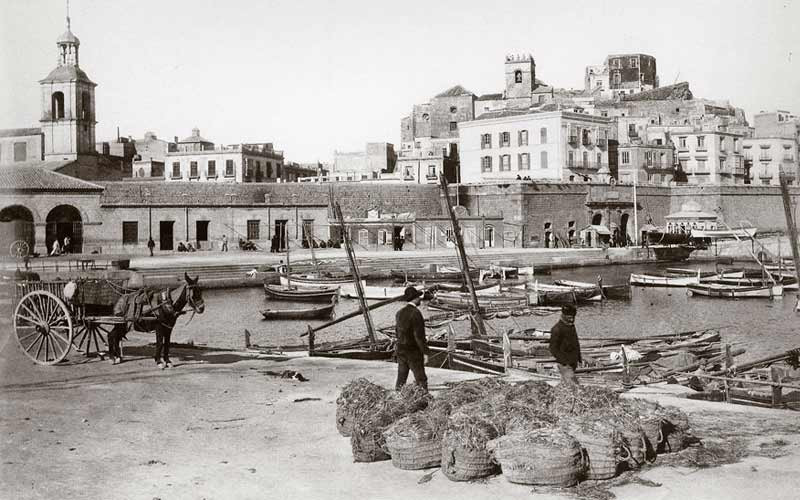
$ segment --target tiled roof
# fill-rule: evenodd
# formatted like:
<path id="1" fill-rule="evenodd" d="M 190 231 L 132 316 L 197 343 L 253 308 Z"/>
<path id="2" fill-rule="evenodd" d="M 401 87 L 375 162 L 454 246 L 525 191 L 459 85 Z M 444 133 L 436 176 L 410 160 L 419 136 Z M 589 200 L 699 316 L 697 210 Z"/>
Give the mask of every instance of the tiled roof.
<path id="1" fill-rule="evenodd" d="M 503 110 L 485 113 L 475 118 L 475 120 L 481 120 L 490 119 L 513 116 L 518 116 L 538 113 L 539 111 L 535 111 L 528 109 L 506 109 L 508 110 Z"/>
<path id="2" fill-rule="evenodd" d="M 495 93 L 491 94 L 486 94 L 482 95 L 477 98 L 478 101 L 485 100 L 499 100 L 503 99 L 503 94 L 501 93 Z"/>
<path id="3" fill-rule="evenodd" d="M 455 85 L 449 89 L 435 96 L 438 97 L 455 97 L 465 95 L 475 95 L 471 91 L 467 90 L 460 85 Z"/>
<path id="4" fill-rule="evenodd" d="M 88 77 L 84 71 L 77 67 L 72 65 L 64 65 L 56 68 L 46 77 L 38 82 L 41 83 L 54 82 L 85 81 L 83 82 L 94 83 Z"/>
<path id="5" fill-rule="evenodd" d="M 60 162 L 43 162 L 34 166 L 26 164 L 0 168 L 0 191 L 56 191 L 60 192 L 67 191 L 103 191 L 102 186 L 52 171 L 55 163 L 63 166 L 72 162 L 70 160 Z"/>
<path id="6" fill-rule="evenodd" d="M 14 129 L 4 129 L 0 130 L 0 137 L 17 137 L 34 135 L 43 133 L 42 132 L 41 128 L 18 128 Z"/>
<path id="7" fill-rule="evenodd" d="M 305 189 L 300 196 L 292 197 L 290 192 L 281 184 L 273 183 L 234 183 L 188 182 L 122 181 L 120 182 L 98 182 L 106 188 L 101 199 L 101 206 L 183 206 L 187 205 L 202 206 L 248 206 L 266 204 L 266 194 L 270 194 L 269 205 L 327 206 L 329 201 L 327 189 Z"/>

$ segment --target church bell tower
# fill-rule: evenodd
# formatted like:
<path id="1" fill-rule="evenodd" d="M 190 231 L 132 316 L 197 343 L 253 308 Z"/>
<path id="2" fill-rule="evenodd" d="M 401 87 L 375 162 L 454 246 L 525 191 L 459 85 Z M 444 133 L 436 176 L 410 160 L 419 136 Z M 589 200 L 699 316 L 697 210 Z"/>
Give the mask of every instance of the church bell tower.
<path id="1" fill-rule="evenodd" d="M 46 161 L 73 160 L 80 154 L 95 154 L 95 85 L 79 66 L 79 51 L 80 41 L 71 31 L 69 14 L 67 11 L 66 30 L 57 40 L 58 53 L 57 66 L 48 76 L 39 81 L 41 92 L 41 128 L 44 135 L 44 156 Z"/>

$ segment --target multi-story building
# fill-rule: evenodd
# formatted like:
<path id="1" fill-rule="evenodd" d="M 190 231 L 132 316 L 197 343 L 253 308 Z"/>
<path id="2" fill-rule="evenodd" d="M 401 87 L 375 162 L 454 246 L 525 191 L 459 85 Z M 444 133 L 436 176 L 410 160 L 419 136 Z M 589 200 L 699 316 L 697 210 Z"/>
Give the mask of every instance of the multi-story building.
<path id="1" fill-rule="evenodd" d="M 743 138 L 744 158 L 745 164 L 749 167 L 750 183 L 760 185 L 780 185 L 779 177 L 782 173 L 789 184 L 796 184 L 798 177 L 798 144 L 796 140 L 790 137 L 774 136 L 770 137 Z"/>
<path id="2" fill-rule="evenodd" d="M 674 157 L 674 147 L 670 144 L 650 144 L 642 142 L 630 142 L 619 145 L 617 149 L 618 157 L 618 181 L 622 183 L 631 183 L 657 185 L 670 185 L 674 179 L 676 169 Z"/>
<path id="3" fill-rule="evenodd" d="M 645 54 L 634 53 L 630 54 L 616 54 L 607 56 L 603 64 L 595 66 L 587 66 L 585 72 L 585 91 L 599 94 L 603 98 L 615 98 L 619 96 L 630 95 L 643 91 L 658 88 L 659 84 L 655 57 Z"/>
<path id="4" fill-rule="evenodd" d="M 413 156 L 419 156 L 420 152 L 415 150 L 421 150 L 434 148 L 447 151 L 443 155 L 457 155 L 458 141 L 458 123 L 473 119 L 473 104 L 476 98 L 474 94 L 460 85 L 456 85 L 436 95 L 426 103 L 414 105 L 411 114 L 401 119 L 401 154 L 409 153 Z"/>
<path id="5" fill-rule="evenodd" d="M 674 174 L 681 179 L 676 181 L 691 184 L 706 184 L 727 185 L 744 184 L 747 178 L 743 152 L 743 136 L 738 133 L 698 129 L 691 126 L 650 126 L 647 130 L 647 139 L 650 143 L 673 144 L 676 150 L 678 169 Z"/>
<path id="6" fill-rule="evenodd" d="M 389 174 L 395 171 L 397 156 L 393 144 L 384 142 L 371 142 L 366 144 L 365 151 L 343 152 L 335 151 L 333 166 L 329 175 L 331 181 L 349 181 L 376 180 L 380 178 L 382 174 Z"/>
<path id="7" fill-rule="evenodd" d="M 523 178 L 535 180 L 576 181 L 599 181 L 608 179 L 608 139 L 612 129 L 611 119 L 566 111 L 541 112 L 526 110 L 508 110 L 499 112 L 484 114 L 473 121 L 459 124 L 459 131 L 461 142 L 461 182 L 466 183 Z"/>
<path id="8" fill-rule="evenodd" d="M 170 181 L 219 182 L 282 182 L 283 153 L 274 149 L 272 143 L 239 144 L 217 147 L 204 139 L 200 141 L 180 141 L 178 151 L 166 153 L 164 179 Z M 185 150 L 181 150 L 181 143 L 187 145 Z M 202 139 L 198 133 L 196 138 Z"/>
<path id="9" fill-rule="evenodd" d="M 398 158 L 395 179 L 421 184 L 427 183 L 432 184 L 438 183 L 441 175 L 445 176 L 450 183 L 459 183 L 458 158 L 450 154 L 448 150 L 429 146 L 425 148 L 402 151 Z M 388 175 L 382 178 L 387 179 Z"/>
<path id="10" fill-rule="evenodd" d="M 320 176 L 322 169 L 320 164 L 305 164 L 294 162 L 284 162 L 282 173 L 281 182 L 299 182 L 300 179 Z"/>
<path id="11" fill-rule="evenodd" d="M 19 129 L 14 129 L 0 130 L 0 166 L 11 165 L 19 163 L 42 161 L 44 157 L 44 134 L 40 128 L 23 128 Z"/>
<path id="12" fill-rule="evenodd" d="M 163 139 L 159 139 L 154 132 L 149 131 L 144 134 L 143 139 L 138 139 L 134 140 L 136 154 L 139 160 L 146 160 L 151 159 L 162 162 L 165 160 L 167 153 L 178 151 L 178 139 L 176 136 L 174 143 Z"/>
<path id="13" fill-rule="evenodd" d="M 528 109 L 534 106 L 548 104 L 554 101 L 554 89 L 536 78 L 536 66 L 534 58 L 529 54 L 522 55 L 507 55 L 504 64 L 505 86 L 504 92 L 482 95 L 474 100 L 474 114 L 476 118 L 484 114 L 513 109 Z"/>

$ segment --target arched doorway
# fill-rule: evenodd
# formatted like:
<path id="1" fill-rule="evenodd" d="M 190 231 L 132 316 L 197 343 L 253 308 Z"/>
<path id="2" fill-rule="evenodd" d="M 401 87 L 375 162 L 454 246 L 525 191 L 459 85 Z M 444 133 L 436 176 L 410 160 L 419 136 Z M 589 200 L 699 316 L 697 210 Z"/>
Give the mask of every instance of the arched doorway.
<path id="1" fill-rule="evenodd" d="M 59 243 L 63 246 L 65 237 L 69 237 L 70 244 L 68 248 L 63 248 L 63 251 L 73 253 L 81 253 L 83 248 L 82 229 L 82 219 L 78 209 L 70 205 L 59 205 L 49 212 L 46 219 L 46 241 L 47 249 L 50 250 L 54 241 L 58 239 Z"/>
<path id="2" fill-rule="evenodd" d="M 591 224 L 594 225 L 601 225 L 602 223 L 602 213 L 595 213 L 592 218 L 592 220 Z"/>
<path id="3" fill-rule="evenodd" d="M 484 248 L 491 248 L 495 246 L 495 233 L 493 225 L 484 225 Z"/>
<path id="4" fill-rule="evenodd" d="M 620 224 L 621 240 L 622 246 L 627 246 L 628 236 L 630 233 L 628 230 L 629 214 L 623 213 L 620 218 Z"/>
<path id="5" fill-rule="evenodd" d="M 29 253 L 33 251 L 35 242 L 35 229 L 33 216 L 30 210 L 23 206 L 19 205 L 14 205 L 3 208 L 0 212 L 0 243 L 3 245 L 1 250 L 4 255 L 15 241 L 24 241 L 27 245 Z"/>

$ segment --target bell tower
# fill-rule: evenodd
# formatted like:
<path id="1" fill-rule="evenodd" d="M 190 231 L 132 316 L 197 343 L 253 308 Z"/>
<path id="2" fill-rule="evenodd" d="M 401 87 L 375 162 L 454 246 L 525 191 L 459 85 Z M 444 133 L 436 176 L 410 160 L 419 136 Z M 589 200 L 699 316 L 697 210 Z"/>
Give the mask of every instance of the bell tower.
<path id="1" fill-rule="evenodd" d="M 95 154 L 95 85 L 79 66 L 79 53 L 80 41 L 71 31 L 71 24 L 67 5 L 66 30 L 56 41 L 58 49 L 56 68 L 46 77 L 39 81 L 41 92 L 41 128 L 44 135 L 44 156 L 47 161 L 76 159 L 79 154 Z"/>
<path id="2" fill-rule="evenodd" d="M 505 68 L 506 90 L 505 95 L 507 99 L 526 98 L 530 98 L 532 93 L 536 86 L 535 62 L 531 54 L 515 55 L 506 55 L 505 62 Z"/>

